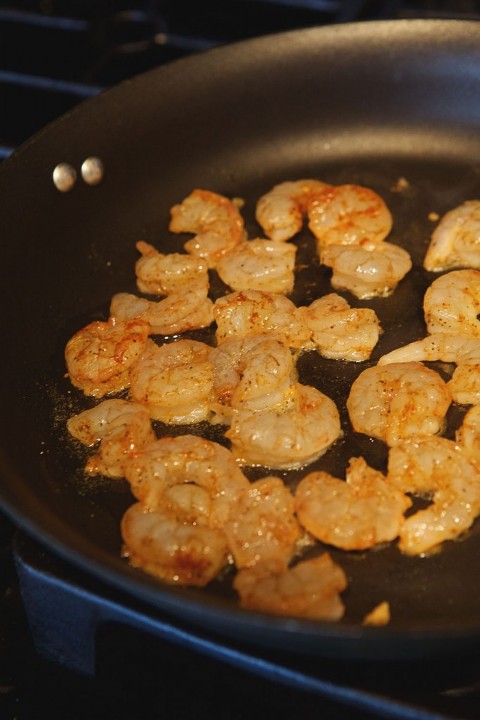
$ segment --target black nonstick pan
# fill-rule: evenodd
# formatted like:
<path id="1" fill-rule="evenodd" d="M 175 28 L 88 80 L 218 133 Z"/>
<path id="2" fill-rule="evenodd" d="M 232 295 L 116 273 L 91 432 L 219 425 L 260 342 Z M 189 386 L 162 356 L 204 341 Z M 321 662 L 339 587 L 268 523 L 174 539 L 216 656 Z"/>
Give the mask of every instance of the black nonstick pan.
<path id="1" fill-rule="evenodd" d="M 363 23 L 290 32 L 226 46 L 165 66 L 127 82 L 82 105 L 32 138 L 0 166 L 1 276 L 0 504 L 16 523 L 47 548 L 92 576 L 186 622 L 228 636 L 302 653 L 341 658 L 401 658 L 473 650 L 480 640 L 480 522 L 458 541 L 445 544 L 441 552 L 426 558 L 406 558 L 393 544 L 365 553 L 330 552 L 349 578 L 344 620 L 333 624 L 272 617 L 240 610 L 229 575 L 201 590 L 172 588 L 130 568 L 120 554 L 119 519 L 132 500 L 125 482 L 83 476 L 86 452 L 68 437 L 64 426 L 68 417 L 91 403 L 66 380 L 63 353 L 66 340 L 89 320 L 106 318 L 111 295 L 120 291 L 135 292 L 135 242 L 141 238 L 165 252 L 180 250 L 185 239 L 168 232 L 169 208 L 199 187 L 244 200 L 243 212 L 250 238 L 261 235 L 253 213 L 257 198 L 281 180 L 312 177 L 334 184 L 357 183 L 380 192 L 393 213 L 394 225 L 389 239 L 410 251 L 415 266 L 392 297 L 360 303 L 346 293 L 349 302 L 375 308 L 384 331 L 370 363 L 391 348 L 423 336 L 422 296 L 433 277 L 420 267 L 434 223 L 431 218 L 480 193 L 480 25 L 465 21 L 411 21 Z M 322 360 L 316 353 L 306 353 L 298 364 L 302 382 L 316 385 L 339 403 L 345 436 L 315 465 L 341 475 L 350 456 L 361 454 L 375 467 L 385 469 L 386 451 L 382 444 L 352 433 L 344 407 L 346 392 L 363 365 Z M 328 271 L 316 262 L 312 240 L 306 228 L 296 239 L 299 267 L 292 299 L 302 304 L 331 290 Z M 362 617 L 384 599 L 391 604 L 392 620 L 385 628 L 362 627 Z M 65 162 L 78 174 L 69 192 L 59 192 L 52 179 L 54 168 Z M 80 167 L 90 157 L 100 158 L 105 173 L 100 184 L 85 182 Z M 466 408 L 451 407 L 446 434 L 452 436 Z M 222 441 L 221 431 L 202 427 L 193 430 Z M 301 473 L 289 473 L 284 478 L 293 488 Z M 214 280 L 212 294 L 227 292 Z"/>

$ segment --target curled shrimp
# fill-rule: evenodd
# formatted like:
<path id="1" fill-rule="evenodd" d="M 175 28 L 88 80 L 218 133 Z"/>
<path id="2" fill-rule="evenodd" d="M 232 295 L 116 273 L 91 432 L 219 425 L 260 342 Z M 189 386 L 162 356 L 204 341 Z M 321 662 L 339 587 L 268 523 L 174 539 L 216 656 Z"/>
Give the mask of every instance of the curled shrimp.
<path id="1" fill-rule="evenodd" d="M 404 493 L 388 484 L 383 474 L 367 465 L 362 457 L 351 459 L 346 472 L 346 482 L 322 471 L 310 473 L 300 481 L 295 494 L 295 506 L 299 521 L 313 536 L 325 543 L 346 550 L 364 550 L 377 544 L 392 541 L 397 537 L 404 520 L 404 511 L 411 505 L 411 501 Z"/>
<path id="2" fill-rule="evenodd" d="M 465 335 L 472 337 L 480 337 L 480 271 L 473 269 L 463 269 L 449 272 L 437 278 L 430 286 L 425 293 L 423 306 L 427 330 L 430 334 L 441 333 L 447 333 Z"/>
<path id="3" fill-rule="evenodd" d="M 138 241 L 135 246 L 141 254 L 141 258 L 135 263 L 135 270 L 138 288 L 141 292 L 154 295 L 167 296 L 189 287 L 192 282 L 197 286 L 204 287 L 206 296 L 209 286 L 208 267 L 205 261 L 192 255 L 177 253 L 163 254 L 159 252 L 151 245 L 143 241 Z"/>
<path id="4" fill-rule="evenodd" d="M 401 247 L 385 241 L 381 242 L 361 239 L 353 245 L 328 244 L 320 253 L 320 262 L 332 268 L 331 284 L 336 289 L 347 290 L 360 299 L 368 299 L 374 297 L 386 297 L 392 294 L 398 284 L 412 268 L 412 262 L 409 253 Z"/>
<path id="5" fill-rule="evenodd" d="M 226 433 L 232 444 L 232 451 L 240 465 L 255 465 L 281 469 L 290 469 L 302 467 L 312 462 L 325 453 L 341 434 L 339 414 L 335 403 L 328 397 L 313 387 L 296 383 L 291 386 L 288 400 L 282 409 L 272 409 L 258 412 L 241 408 L 233 413 L 230 429 Z"/>
<path id="6" fill-rule="evenodd" d="M 464 452 L 469 458 L 473 462 L 480 467 L 479 447 L 480 449 L 480 405 L 475 405 L 468 410 L 463 419 L 461 426 L 456 432 L 455 439 L 457 444 L 462 448 Z"/>
<path id="7" fill-rule="evenodd" d="M 152 418 L 171 424 L 188 424 L 202 421 L 209 417 L 209 397 L 213 383 L 213 366 L 211 360 L 212 347 L 204 343 L 188 339 L 182 339 L 159 346 L 151 339 L 132 371 L 130 377 L 130 394 L 133 399 L 147 408 Z"/>
<path id="8" fill-rule="evenodd" d="M 337 621 L 342 617 L 345 609 L 340 594 L 347 586 L 347 578 L 342 568 L 332 560 L 329 554 L 325 554 L 308 560 L 301 561 L 292 567 L 280 572 L 276 568 L 269 570 L 268 566 L 262 565 L 241 569 L 234 579 L 233 585 L 240 597 L 241 606 L 251 610 L 283 616 L 291 616 L 317 620 Z"/>
<path id="9" fill-rule="evenodd" d="M 283 402 L 296 375 L 293 356 L 288 347 L 268 334 L 260 334 L 227 340 L 211 351 L 211 358 L 213 369 L 213 383 L 210 399 L 210 409 L 215 412 L 217 421 L 228 423 L 233 410 L 243 407 L 253 410 L 261 410 L 278 405 Z"/>
<path id="10" fill-rule="evenodd" d="M 414 434 L 436 434 L 443 429 L 445 416 L 451 403 L 451 395 L 447 385 L 438 373 L 419 362 L 400 362 L 383 366 L 378 365 L 368 368 L 361 373 L 352 384 L 346 404 L 349 416 L 354 430 L 382 440 L 390 446 L 395 445 L 401 440 Z"/>
<path id="11" fill-rule="evenodd" d="M 67 343 L 65 350 L 65 359 L 69 378 L 74 386 L 81 389 L 86 395 L 101 398 L 108 394 L 118 392 L 129 386 L 130 378 L 130 370 L 139 358 L 146 344 L 151 328 L 146 321 L 139 319 L 120 321 L 111 319 L 107 322 L 95 321 L 78 331 Z"/>
<path id="12" fill-rule="evenodd" d="M 303 217 L 306 213 L 307 207 L 312 195 L 321 192 L 329 187 L 326 183 L 313 179 L 305 179 L 294 181 L 286 181 L 276 185 L 259 199 L 256 206 L 256 218 L 266 235 L 273 240 L 279 242 L 287 241 L 301 230 L 303 222 Z"/>
<path id="13" fill-rule="evenodd" d="M 347 301 L 337 294 L 331 293 L 316 300 L 308 306 L 299 308 L 311 333 L 312 339 L 321 355 L 327 358 L 357 362 L 368 360 L 373 349 L 377 343 L 381 330 L 377 315 L 372 309 L 364 308 L 351 308 Z"/>
<path id="14" fill-rule="evenodd" d="M 230 293 L 216 300 L 213 312 L 215 321 L 217 325 L 216 338 L 219 344 L 230 338 L 237 337 L 243 337 L 251 334 L 267 332 L 292 348 L 313 348 L 314 346 L 310 338 L 311 333 L 300 311 L 291 300 L 281 294 L 249 290 Z"/>
<path id="15" fill-rule="evenodd" d="M 261 239 L 253 239 L 239 244 L 218 261 L 216 268 L 217 272 L 224 283 L 234 290 L 238 291 L 247 290 L 257 290 L 278 293 L 288 293 L 292 291 L 294 286 L 294 274 L 295 260 L 297 248 L 293 245 Z"/>
<path id="16" fill-rule="evenodd" d="M 458 267 L 480 268 L 480 200 L 472 200 L 464 203 L 446 213 L 440 221 L 433 233 L 423 263 L 425 269 L 429 271 L 438 272 Z"/>
<path id="17" fill-rule="evenodd" d="M 236 204 L 226 197 L 210 191 L 200 189 L 196 189 L 179 204 L 175 205 L 171 208 L 171 217 L 169 228 L 173 233 L 195 233 L 195 237 L 185 243 L 185 250 L 190 253 L 204 260 L 210 268 L 214 268 L 220 259 L 246 238 L 243 219 Z"/>
<path id="18" fill-rule="evenodd" d="M 141 405 L 121 399 L 109 399 L 70 418 L 67 423 L 67 428 L 70 434 L 85 445 L 90 446 L 100 443 L 98 450 L 88 461 L 85 468 L 87 474 L 93 475 L 101 474 L 110 477 L 123 477 L 126 460 L 132 453 L 155 439 L 148 411 Z"/>

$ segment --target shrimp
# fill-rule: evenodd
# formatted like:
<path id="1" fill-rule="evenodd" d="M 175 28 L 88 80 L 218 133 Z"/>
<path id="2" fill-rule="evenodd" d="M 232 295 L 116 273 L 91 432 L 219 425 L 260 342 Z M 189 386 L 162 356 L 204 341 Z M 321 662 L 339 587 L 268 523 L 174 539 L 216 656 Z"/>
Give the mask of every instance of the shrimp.
<path id="1" fill-rule="evenodd" d="M 121 534 L 124 543 L 122 553 L 133 567 L 141 568 L 145 572 L 170 584 L 196 586 L 203 587 L 216 577 L 227 563 L 228 547 L 223 531 L 196 524 L 191 524 L 162 509 L 149 510 L 140 503 L 134 503 L 125 513 L 121 522 Z"/>
<path id="2" fill-rule="evenodd" d="M 404 511 L 412 505 L 411 500 L 401 491 L 388 485 L 383 474 L 367 465 L 363 457 L 351 458 L 346 473 L 346 482 L 325 472 L 311 472 L 300 481 L 295 494 L 295 508 L 300 523 L 315 537 L 323 542 L 345 550 L 364 550 L 380 543 L 389 542 L 396 538 L 404 521 Z"/>
<path id="3" fill-rule="evenodd" d="M 225 436 L 232 442 L 232 451 L 239 464 L 264 466 L 279 469 L 291 469 L 303 467 L 323 455 L 341 434 L 339 414 L 334 401 L 313 387 L 295 383 L 291 387 L 288 400 L 281 409 L 264 410 L 259 412 L 246 409 L 236 410 L 232 417 L 231 425 Z"/>
<path id="4" fill-rule="evenodd" d="M 129 293 L 117 293 L 112 298 L 110 308 L 110 317 L 120 320 L 139 319 L 149 323 L 152 334 L 159 334 L 167 336 L 182 333 L 190 330 L 208 327 L 213 321 L 213 302 L 208 298 L 202 283 L 191 282 L 187 288 L 169 295 L 162 300 L 157 302 L 138 297 Z"/>
<path id="5" fill-rule="evenodd" d="M 468 457 L 468 453 L 453 441 L 444 438 L 419 436 L 405 440 L 390 450 L 389 455 L 387 480 L 393 486 L 407 493 L 432 496 L 432 502 L 428 507 L 413 514 L 406 519 L 399 533 L 399 548 L 405 553 L 411 555 L 421 555 L 432 552 L 444 541 L 456 538 L 470 527 L 480 512 L 480 468 Z"/>
<path id="6" fill-rule="evenodd" d="M 361 239 L 357 243 L 346 246 L 339 244 L 330 244 L 320 251 L 320 262 L 332 268 L 331 284 L 336 289 L 347 290 L 360 299 L 368 299 L 374 297 L 387 297 L 392 294 L 400 282 L 411 269 L 412 263 L 409 253 L 401 247 L 385 241 L 381 242 Z"/>
<path id="7" fill-rule="evenodd" d="M 203 498 L 201 502 L 208 505 L 208 511 L 199 513 L 194 519 L 190 511 L 188 522 L 198 521 L 200 513 L 202 522 L 213 528 L 221 528 L 234 512 L 240 496 L 249 485 L 249 482 L 236 463 L 230 451 L 217 443 L 194 435 L 183 435 L 176 437 L 162 437 L 132 454 L 125 467 L 125 476 L 135 497 L 149 510 L 161 509 L 167 505 L 171 509 L 172 502 L 185 504 L 185 490 L 198 490 L 196 498 Z M 190 488 L 171 487 L 188 484 Z M 196 506 L 202 504 L 197 501 Z"/>
<path id="8" fill-rule="evenodd" d="M 216 300 L 213 312 L 215 321 L 217 325 L 216 336 L 218 345 L 231 337 L 244 337 L 251 334 L 267 332 L 290 347 L 306 349 L 315 347 L 310 338 L 311 333 L 300 310 L 295 306 L 293 302 L 281 294 L 249 290 L 230 293 Z"/>
<path id="9" fill-rule="evenodd" d="M 76 333 L 67 343 L 65 350 L 65 359 L 69 378 L 73 385 L 83 391 L 85 395 L 101 398 L 110 393 L 116 393 L 129 386 L 130 370 L 139 358 L 146 344 L 151 328 L 146 321 L 139 319 L 120 321 L 111 319 L 107 322 L 94 321 Z"/>
<path id="10" fill-rule="evenodd" d="M 452 399 L 447 385 L 438 373 L 419 362 L 401 362 L 384 366 L 379 365 L 365 369 L 352 384 L 346 404 L 349 416 L 354 430 L 382 440 L 391 447 L 403 439 L 417 433 L 432 435 L 442 431 L 444 424 L 444 420 Z"/>
<path id="11" fill-rule="evenodd" d="M 327 358 L 357 362 L 368 360 L 373 349 L 377 343 L 381 330 L 377 315 L 373 310 L 366 308 L 351 308 L 347 301 L 337 294 L 332 293 L 316 300 L 308 306 L 299 308 L 312 334 L 312 339 L 321 355 Z"/>
<path id="12" fill-rule="evenodd" d="M 426 291 L 423 305 L 428 334 L 447 333 L 465 335 L 472 337 L 480 337 L 480 270 L 465 269 L 450 272 L 437 278 Z"/>
<path id="13" fill-rule="evenodd" d="M 173 233 L 195 233 L 195 237 L 185 243 L 184 247 L 186 251 L 204 260 L 210 268 L 214 268 L 220 259 L 237 245 L 245 240 L 246 236 L 243 219 L 235 203 L 223 196 L 207 190 L 196 189 L 179 204 L 175 205 L 171 208 L 171 217 L 169 228 Z"/>
<path id="14" fill-rule="evenodd" d="M 239 244 L 218 261 L 216 268 L 217 272 L 223 282 L 235 291 L 250 290 L 255 290 L 279 293 L 288 293 L 292 291 L 294 286 L 294 275 L 295 259 L 297 250 L 294 245 L 260 239 L 253 239 Z"/>
<path id="15" fill-rule="evenodd" d="M 460 446 L 471 461 L 480 466 L 480 405 L 476 405 L 468 410 L 463 419 L 463 421 L 455 436 L 456 443 Z"/>
<path id="16" fill-rule="evenodd" d="M 310 179 L 293 181 L 286 181 L 276 185 L 259 199 L 256 206 L 256 219 L 268 237 L 277 242 L 284 242 L 288 240 L 301 230 L 303 222 L 303 217 L 306 213 L 308 203 L 312 195 L 321 192 L 331 186 L 318 180 Z"/>
<path id="17" fill-rule="evenodd" d="M 239 593 L 241 606 L 248 609 L 283 616 L 299 617 L 314 620 L 338 621 L 343 615 L 345 608 L 339 594 L 347 588 L 347 578 L 342 568 L 332 560 L 329 554 L 325 553 L 320 556 L 299 562 L 289 569 L 279 572 L 275 569 L 269 571 L 268 566 L 262 565 L 242 569 L 237 573 L 233 583 L 235 590 Z"/>
<path id="18" fill-rule="evenodd" d="M 133 399 L 147 408 L 152 418 L 171 424 L 187 424 L 199 422 L 208 418 L 210 414 L 209 399 L 213 384 L 213 366 L 211 360 L 212 347 L 204 343 L 188 339 L 182 339 L 159 346 L 151 339 L 130 376 L 130 394 Z"/>
<path id="19" fill-rule="evenodd" d="M 108 399 L 95 406 L 80 413 L 69 419 L 67 423 L 67 428 L 70 434 L 85 445 L 90 446 L 100 443 L 97 453 L 88 459 L 85 470 L 90 475 L 96 475 L 100 474 L 110 477 L 123 477 L 126 458 L 132 453 L 155 439 L 155 434 L 151 425 L 150 416 L 147 410 L 141 405 L 121 399 Z"/>
<path id="20" fill-rule="evenodd" d="M 209 287 L 208 267 L 205 261 L 192 255 L 177 253 L 163 254 L 159 252 L 151 245 L 140 240 L 135 246 L 142 256 L 136 263 L 135 268 L 138 289 L 144 293 L 162 296 L 167 296 L 189 287 L 192 282 L 197 286 L 203 287 L 206 295 Z"/>
<path id="21" fill-rule="evenodd" d="M 423 265 L 427 271 L 438 272 L 458 267 L 480 268 L 480 200 L 469 200 L 447 212 L 443 217 L 432 234 L 429 246 L 424 258 Z"/>
<path id="22" fill-rule="evenodd" d="M 351 184 L 328 187 L 310 198 L 307 210 L 310 230 L 316 238 L 319 255 L 322 249 L 329 245 L 345 245 L 357 244 L 364 239 L 374 243 L 382 241 L 388 236 L 392 227 L 392 216 L 383 199 L 371 189 Z"/>

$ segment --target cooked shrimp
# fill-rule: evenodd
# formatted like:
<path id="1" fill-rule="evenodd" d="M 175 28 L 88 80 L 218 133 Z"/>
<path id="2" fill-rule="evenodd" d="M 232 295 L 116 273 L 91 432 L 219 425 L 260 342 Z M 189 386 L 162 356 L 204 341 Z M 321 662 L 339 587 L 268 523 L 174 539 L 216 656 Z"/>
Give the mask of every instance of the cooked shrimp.
<path id="1" fill-rule="evenodd" d="M 361 240 L 367 240 L 375 243 L 384 240 L 390 232 L 392 227 L 392 216 L 383 199 L 375 192 L 369 188 L 348 184 L 347 185 L 333 186 L 313 195 L 308 204 L 308 211 L 309 227 L 316 239 L 319 252 L 328 245 L 358 244 Z"/>
<path id="2" fill-rule="evenodd" d="M 236 410 L 232 417 L 231 426 L 226 433 L 232 444 L 232 451 L 240 465 L 257 465 L 280 469 L 291 469 L 305 466 L 324 454 L 341 434 L 341 429 L 338 411 L 334 402 L 316 388 L 296 383 L 291 386 L 288 400 L 282 409 L 265 410 L 260 412 L 244 409 Z"/>
<path id="3" fill-rule="evenodd" d="M 78 331 L 68 342 L 65 349 L 65 357 L 69 378 L 74 386 L 81 389 L 87 395 L 100 398 L 128 387 L 130 370 L 141 354 L 146 344 L 151 328 L 147 322 L 140 319 L 121 321 L 111 319 L 107 322 L 95 321 Z"/>
<path id="4" fill-rule="evenodd" d="M 465 335 L 472 337 L 480 337 L 480 270 L 466 269 L 449 272 L 437 278 L 426 291 L 423 305 L 427 330 L 430 334 L 439 333 L 447 333 Z"/>
<path id="5" fill-rule="evenodd" d="M 239 243 L 245 240 L 246 236 L 243 219 L 235 203 L 223 196 L 207 190 L 196 189 L 179 204 L 175 205 L 171 208 L 171 218 L 169 229 L 175 233 L 195 233 L 195 237 L 187 241 L 184 247 L 186 251 L 204 260 L 211 268 L 215 267 L 220 258 L 235 247 Z"/>
<path id="6" fill-rule="evenodd" d="M 295 494 L 295 507 L 299 521 L 313 536 L 325 543 L 346 550 L 364 550 L 377 544 L 391 541 L 397 537 L 404 520 L 404 512 L 411 504 L 411 500 L 402 492 L 388 485 L 382 473 L 368 466 L 363 457 L 351 458 L 346 473 L 346 482 L 322 471 L 310 473 L 300 481 Z"/>
<path id="7" fill-rule="evenodd" d="M 446 414 L 451 402 L 451 395 L 447 385 L 438 373 L 419 362 L 402 362 L 383 366 L 379 365 L 365 369 L 352 384 L 346 404 L 350 419 L 354 430 L 382 440 L 392 447 L 403 439 L 418 433 L 432 435 L 442 431 Z"/>
<path id="8" fill-rule="evenodd" d="M 204 586 L 216 577 L 227 562 L 228 549 L 224 533 L 220 530 L 201 525 L 188 523 L 163 509 L 148 510 L 140 503 L 135 503 L 125 513 L 121 522 L 121 532 L 124 544 L 123 549 L 123 556 L 128 558 L 131 565 L 171 584 L 198 586 Z"/>
<path id="9" fill-rule="evenodd" d="M 368 299 L 374 297 L 386 297 L 392 294 L 399 283 L 411 269 L 412 263 L 409 253 L 402 248 L 386 241 L 380 242 L 360 239 L 357 243 L 350 245 L 331 244 L 320 251 L 320 262 L 333 269 L 331 283 L 334 288 L 348 291 L 361 299 Z"/>
<path id="10" fill-rule="evenodd" d="M 147 408 L 152 418 L 170 424 L 186 424 L 198 422 L 207 419 L 210 413 L 208 402 L 213 383 L 213 366 L 211 360 L 212 347 L 204 343 L 188 339 L 182 339 L 159 346 L 151 339 L 130 375 L 130 394 L 133 399 Z"/>
<path id="11" fill-rule="evenodd" d="M 301 313 L 294 303 L 282 294 L 257 291 L 250 290 L 231 293 L 216 300 L 213 313 L 217 325 L 216 338 L 219 344 L 229 338 L 238 337 L 244 337 L 251 334 L 267 332 L 292 348 L 313 348 L 314 346 L 310 338 L 311 333 Z"/>
<path id="12" fill-rule="evenodd" d="M 90 446 L 100 443 L 97 453 L 88 459 L 85 470 L 90 475 L 100 474 L 110 477 L 123 477 L 126 458 L 132 453 L 155 439 L 155 434 L 152 428 L 148 411 L 141 405 L 121 399 L 108 399 L 95 406 L 80 413 L 69 419 L 67 423 L 67 428 L 70 434 L 85 445 Z"/>
<path id="13" fill-rule="evenodd" d="M 288 347 L 268 334 L 259 334 L 237 339 L 233 338 L 212 349 L 211 358 L 213 369 L 213 384 L 210 400 L 210 409 L 215 412 L 217 421 L 228 423 L 233 410 L 243 407 L 253 410 L 262 410 L 278 405 L 284 401 L 292 383 L 296 378 L 296 374 L 293 356 Z"/>
<path id="14" fill-rule="evenodd" d="M 326 183 L 312 179 L 286 181 L 276 185 L 258 200 L 256 208 L 256 218 L 266 235 L 273 240 L 279 242 L 287 241 L 301 230 L 303 222 L 303 217 L 306 213 L 308 203 L 312 195 L 321 192 L 329 187 Z"/>
<path id="15" fill-rule="evenodd" d="M 216 269 L 223 282 L 235 291 L 250 290 L 255 290 L 279 293 L 288 293 L 292 291 L 294 286 L 294 274 L 295 260 L 297 248 L 293 245 L 261 239 L 253 239 L 239 244 L 218 261 Z"/>
<path id="16" fill-rule="evenodd" d="M 441 220 L 432 234 L 431 240 L 425 256 L 423 264 L 426 270 L 436 272 L 442 271 L 457 267 L 480 268 L 480 200 L 472 200 L 464 203 L 446 213 Z"/>
<path id="17" fill-rule="evenodd" d="M 176 437 L 163 437 L 146 446 L 131 456 L 125 468 L 125 476 L 131 486 L 133 494 L 149 509 L 160 509 L 173 501 L 172 486 L 187 484 L 204 489 L 208 494 L 209 510 L 207 519 L 205 511 L 201 513 L 203 523 L 207 522 L 213 528 L 222 527 L 234 511 L 239 498 L 249 483 L 237 465 L 230 451 L 217 443 L 194 435 L 184 435 Z M 190 512 L 189 521 L 193 521 Z"/>
<path id="18" fill-rule="evenodd" d="M 154 295 L 166 296 L 184 289 L 188 289 L 192 282 L 197 286 L 203 286 L 207 295 L 209 285 L 208 268 L 207 263 L 200 258 L 187 254 L 176 253 L 164 254 L 160 253 L 151 245 L 140 240 L 135 244 L 142 257 L 136 262 L 135 269 L 138 287 L 141 292 Z"/>
<path id="19" fill-rule="evenodd" d="M 480 364 L 470 365 L 460 365 L 456 368 L 448 385 L 450 392 L 455 403 L 466 405 L 480 405 Z"/>
<path id="20" fill-rule="evenodd" d="M 459 429 L 457 430 L 455 438 L 458 445 L 461 446 L 465 454 L 469 457 L 471 461 L 480 466 L 480 405 L 476 405 L 468 410 Z"/>
<path id="21" fill-rule="evenodd" d="M 403 492 L 432 497 L 432 504 L 408 517 L 400 530 L 399 539 L 399 547 L 405 554 L 416 555 L 429 553 L 443 542 L 457 537 L 470 527 L 480 512 L 480 467 L 472 462 L 465 451 L 453 441 L 437 437 L 413 437 L 402 442 L 390 450 L 388 466 L 388 482 Z"/>
<path id="22" fill-rule="evenodd" d="M 321 620 L 336 621 L 344 615 L 344 607 L 340 594 L 347 586 L 347 578 L 342 568 L 332 560 L 329 554 L 325 553 L 321 556 L 308 560 L 301 561 L 292 567 L 280 573 L 275 569 L 269 572 L 268 566 L 260 565 L 240 570 L 232 583 L 239 594 L 241 606 L 247 609 L 279 615 Z"/>
<path id="23" fill-rule="evenodd" d="M 191 282 L 187 288 L 169 295 L 165 298 L 157 302 L 138 297 L 129 293 L 117 293 L 112 298 L 110 308 L 111 317 L 119 320 L 140 319 L 150 324 L 152 334 L 172 335 L 209 326 L 213 321 L 213 303 L 207 296 L 206 291 L 202 284 Z"/>
<path id="24" fill-rule="evenodd" d="M 367 360 L 378 341 L 381 330 L 377 315 L 373 310 L 366 308 L 351 308 L 347 301 L 337 294 L 331 293 L 316 300 L 308 306 L 299 308 L 312 334 L 312 339 L 321 355 L 327 358 L 357 362 Z"/>

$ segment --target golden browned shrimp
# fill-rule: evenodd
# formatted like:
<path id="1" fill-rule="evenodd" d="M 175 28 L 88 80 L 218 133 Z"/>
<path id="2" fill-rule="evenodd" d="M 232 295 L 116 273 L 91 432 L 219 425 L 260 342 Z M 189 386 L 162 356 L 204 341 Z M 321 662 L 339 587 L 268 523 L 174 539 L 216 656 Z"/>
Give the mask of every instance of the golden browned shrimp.
<path id="1" fill-rule="evenodd" d="M 216 268 L 218 274 L 224 283 L 234 290 L 238 291 L 247 290 L 256 290 L 277 293 L 288 293 L 292 291 L 294 286 L 294 275 L 295 259 L 297 250 L 294 245 L 260 239 L 253 239 L 239 244 L 218 261 Z"/>
<path id="2" fill-rule="evenodd" d="M 138 288 L 141 292 L 154 295 L 166 296 L 188 288 L 192 282 L 196 285 L 204 286 L 206 296 L 209 286 L 208 267 L 206 262 L 199 258 L 189 254 L 172 253 L 168 254 L 163 254 L 159 252 L 151 245 L 143 241 L 138 241 L 136 246 L 141 255 L 135 266 Z"/>
<path id="3" fill-rule="evenodd" d="M 472 200 L 464 203 L 446 213 L 432 234 L 431 240 L 423 263 L 426 270 L 438 272 L 458 267 L 480 268 L 480 200 Z"/>
<path id="4" fill-rule="evenodd" d="M 427 330 L 430 334 L 441 333 L 449 333 L 455 335 L 465 335 L 471 337 L 480 337 L 480 270 L 464 269 L 449 272 L 437 278 L 426 291 L 423 305 Z"/>
<path id="5" fill-rule="evenodd" d="M 462 447 L 463 451 L 469 458 L 473 462 L 480 467 L 480 405 L 476 405 L 469 409 L 465 415 L 462 423 L 456 434 L 456 441 L 458 445 Z"/>

